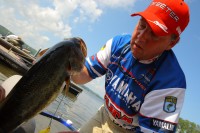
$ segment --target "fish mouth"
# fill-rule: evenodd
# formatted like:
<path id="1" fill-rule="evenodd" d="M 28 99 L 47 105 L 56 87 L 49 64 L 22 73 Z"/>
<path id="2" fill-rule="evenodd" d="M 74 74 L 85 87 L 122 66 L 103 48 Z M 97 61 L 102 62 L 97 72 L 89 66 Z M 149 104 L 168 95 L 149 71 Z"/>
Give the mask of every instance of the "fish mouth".
<path id="1" fill-rule="evenodd" d="M 78 39 L 80 44 L 81 50 L 85 58 L 87 55 L 87 48 L 85 42 L 83 41 L 84 40 L 78 37 L 76 38 Z"/>

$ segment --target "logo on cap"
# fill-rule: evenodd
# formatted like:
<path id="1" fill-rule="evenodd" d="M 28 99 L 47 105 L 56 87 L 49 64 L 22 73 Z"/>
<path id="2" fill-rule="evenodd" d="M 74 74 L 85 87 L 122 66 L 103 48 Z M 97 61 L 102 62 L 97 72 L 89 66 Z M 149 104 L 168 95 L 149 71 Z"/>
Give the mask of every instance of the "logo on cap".
<path id="1" fill-rule="evenodd" d="M 165 32 L 168 33 L 167 30 L 168 28 L 164 25 L 157 21 L 152 21 L 148 19 L 148 21 L 153 23 L 159 27 Z"/>
<path id="2" fill-rule="evenodd" d="M 165 4 L 160 2 L 152 2 L 152 4 L 150 4 L 158 7 L 163 10 L 167 13 L 169 13 L 169 16 L 175 20 L 177 23 L 179 19 L 179 18 L 173 10 Z"/>

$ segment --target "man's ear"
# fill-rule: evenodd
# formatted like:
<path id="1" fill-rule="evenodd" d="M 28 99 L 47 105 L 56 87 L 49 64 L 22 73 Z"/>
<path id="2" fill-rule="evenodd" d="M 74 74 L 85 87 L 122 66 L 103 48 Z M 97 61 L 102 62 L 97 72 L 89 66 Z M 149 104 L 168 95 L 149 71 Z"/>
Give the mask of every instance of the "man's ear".
<path id="1" fill-rule="evenodd" d="M 180 38 L 181 37 L 177 37 L 175 40 L 171 41 L 171 42 L 168 47 L 167 50 L 170 50 L 172 48 L 179 42 Z"/>

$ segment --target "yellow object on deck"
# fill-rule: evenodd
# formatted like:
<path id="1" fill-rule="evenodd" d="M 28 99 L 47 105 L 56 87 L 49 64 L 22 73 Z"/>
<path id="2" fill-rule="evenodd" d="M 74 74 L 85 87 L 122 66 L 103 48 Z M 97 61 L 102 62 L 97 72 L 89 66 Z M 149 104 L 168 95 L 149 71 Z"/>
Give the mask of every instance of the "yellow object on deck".
<path id="1" fill-rule="evenodd" d="M 39 133 L 50 133 L 50 127 L 47 128 L 39 131 Z"/>

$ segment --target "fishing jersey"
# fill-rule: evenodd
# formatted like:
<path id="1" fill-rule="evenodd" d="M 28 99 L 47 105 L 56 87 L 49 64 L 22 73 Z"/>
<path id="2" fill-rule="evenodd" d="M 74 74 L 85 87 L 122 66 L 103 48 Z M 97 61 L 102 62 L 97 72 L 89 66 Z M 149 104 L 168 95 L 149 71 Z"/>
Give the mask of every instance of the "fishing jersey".
<path id="1" fill-rule="evenodd" d="M 101 49 L 98 53 L 86 59 L 85 65 L 87 68 L 90 76 L 94 79 L 103 75 L 105 75 L 105 91 L 106 93 L 104 98 L 105 103 L 104 104 L 106 110 L 111 120 L 116 124 L 128 130 L 133 130 L 137 132 L 175 132 L 177 125 L 180 113 L 183 103 L 185 93 L 186 83 L 184 74 L 172 50 L 166 51 L 151 63 L 148 63 L 144 61 L 139 61 L 134 58 L 130 48 L 130 43 L 131 35 L 119 35 L 109 40 Z"/>

